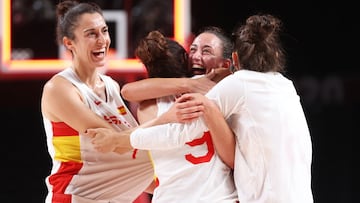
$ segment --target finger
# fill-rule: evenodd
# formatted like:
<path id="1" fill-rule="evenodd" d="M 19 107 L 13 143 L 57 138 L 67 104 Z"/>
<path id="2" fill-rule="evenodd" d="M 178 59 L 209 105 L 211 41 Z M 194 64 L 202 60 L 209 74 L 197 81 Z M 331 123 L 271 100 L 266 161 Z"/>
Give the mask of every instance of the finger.
<path id="1" fill-rule="evenodd" d="M 99 152 L 104 153 L 112 152 L 111 151 L 108 147 L 99 146 L 95 146 L 97 147 L 93 147 Z"/>
<path id="2" fill-rule="evenodd" d="M 91 137 L 89 138 L 94 138 L 96 135 L 97 131 L 94 129 L 87 129 L 84 134 L 85 135 Z"/>
<path id="3" fill-rule="evenodd" d="M 189 93 L 187 93 L 180 96 L 180 97 L 176 99 L 176 103 L 180 103 L 185 102 L 192 99 L 193 98 L 193 94 Z"/>
<path id="4" fill-rule="evenodd" d="M 200 101 L 188 101 L 186 102 L 177 104 L 176 107 L 176 108 L 180 110 L 183 109 L 195 107 L 196 108 L 204 106 L 202 105 L 204 104 Z"/>
<path id="5" fill-rule="evenodd" d="M 94 149 L 99 152 L 104 152 L 104 150 L 102 146 L 100 145 L 94 144 Z"/>
<path id="6" fill-rule="evenodd" d="M 125 148 L 121 148 L 117 147 L 114 151 L 120 154 L 123 154 L 128 152 L 132 150 L 133 149 Z"/>
<path id="7" fill-rule="evenodd" d="M 187 114 L 196 112 L 200 112 L 204 111 L 204 106 L 200 105 L 198 106 L 191 106 L 186 108 L 178 109 L 179 110 L 175 113 L 180 114 Z"/>
<path id="8" fill-rule="evenodd" d="M 215 69 L 211 69 L 211 71 L 210 72 L 206 74 L 206 77 L 210 79 L 214 78 L 216 74 L 215 71 Z"/>
<path id="9" fill-rule="evenodd" d="M 185 114 L 181 115 L 179 119 L 179 120 L 181 123 L 185 123 L 190 122 L 198 118 L 203 115 L 203 112 L 192 112 L 194 113 Z"/>

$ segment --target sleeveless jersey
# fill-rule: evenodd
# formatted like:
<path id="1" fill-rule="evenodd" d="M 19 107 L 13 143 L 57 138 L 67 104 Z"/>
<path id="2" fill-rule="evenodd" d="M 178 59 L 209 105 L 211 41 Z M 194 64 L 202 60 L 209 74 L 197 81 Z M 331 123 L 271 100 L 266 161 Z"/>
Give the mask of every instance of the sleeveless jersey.
<path id="1" fill-rule="evenodd" d="M 47 138 L 48 150 L 53 162 L 51 173 L 46 179 L 49 192 L 45 202 L 52 203 L 97 203 L 108 202 L 115 203 L 132 202 L 143 192 L 153 179 L 153 169 L 148 152 L 140 150 L 123 154 L 118 154 L 113 152 L 107 153 L 101 153 L 96 151 L 90 142 L 90 138 L 81 134 L 63 122 L 53 122 L 43 116 L 44 125 Z M 106 91 L 107 101 L 102 100 L 85 84 L 80 80 L 70 67 L 57 74 L 68 80 L 79 89 L 88 107 L 120 131 L 134 127 L 138 125 L 131 113 L 125 105 L 112 79 L 108 76 L 100 74 L 99 75 L 104 82 Z"/>
<path id="2" fill-rule="evenodd" d="M 152 199 L 152 203 L 186 202 L 203 203 L 214 202 L 231 202 L 233 203 L 237 201 L 237 196 L 233 179 L 232 170 L 225 164 L 222 161 L 215 151 L 209 131 L 205 129 L 197 133 L 189 131 L 187 135 L 175 134 L 168 129 L 168 124 L 145 128 L 140 128 L 134 131 L 131 135 L 131 142 L 133 147 L 150 150 L 154 164 L 155 173 L 158 180 L 158 185 L 154 192 Z M 161 98 L 157 100 L 158 110 L 158 115 L 160 115 L 169 109 L 174 100 L 173 96 Z"/>

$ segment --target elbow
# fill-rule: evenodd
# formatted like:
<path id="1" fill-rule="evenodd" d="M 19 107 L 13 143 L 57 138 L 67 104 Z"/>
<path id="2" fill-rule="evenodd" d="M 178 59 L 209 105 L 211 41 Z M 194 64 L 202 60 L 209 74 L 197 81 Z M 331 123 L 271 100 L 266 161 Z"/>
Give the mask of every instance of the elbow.
<path id="1" fill-rule="evenodd" d="M 131 92 L 131 89 L 128 84 L 127 84 L 123 85 L 123 86 L 120 91 L 122 98 L 128 101 L 134 101 L 134 99 L 131 94 L 132 90 Z"/>

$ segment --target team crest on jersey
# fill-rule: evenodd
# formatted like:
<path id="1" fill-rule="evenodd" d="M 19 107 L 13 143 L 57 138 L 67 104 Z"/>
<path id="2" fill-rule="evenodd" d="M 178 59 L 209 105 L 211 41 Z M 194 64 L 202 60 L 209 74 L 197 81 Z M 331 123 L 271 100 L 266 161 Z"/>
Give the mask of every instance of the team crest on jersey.
<path id="1" fill-rule="evenodd" d="M 121 115 L 126 115 L 127 114 L 126 110 L 124 106 L 120 106 L 119 108 L 118 106 L 118 110 Z"/>

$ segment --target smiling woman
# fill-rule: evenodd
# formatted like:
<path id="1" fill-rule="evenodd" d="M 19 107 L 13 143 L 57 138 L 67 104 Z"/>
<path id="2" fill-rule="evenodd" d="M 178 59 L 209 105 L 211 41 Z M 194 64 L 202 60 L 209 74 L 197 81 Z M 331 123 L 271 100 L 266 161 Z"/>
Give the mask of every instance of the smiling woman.
<path id="1" fill-rule="evenodd" d="M 143 193 L 153 180 L 153 168 L 147 151 L 129 149 L 126 153 L 120 155 L 115 153 L 100 154 L 91 146 L 90 139 L 83 135 L 86 129 L 93 127 L 102 127 L 121 131 L 137 127 L 137 122 L 120 96 L 119 84 L 111 78 L 100 73 L 98 69 L 106 67 L 108 53 L 111 41 L 107 26 L 101 10 L 95 3 L 78 3 L 74 1 L 63 1 L 57 5 L 57 42 L 65 47 L 71 54 L 71 65 L 55 75 L 44 85 L 41 100 L 41 109 L 47 140 L 48 151 L 53 163 L 51 172 L 46 179 L 46 184 L 48 188 L 47 203 L 58 202 L 66 203 L 99 202 L 132 202 Z"/>

